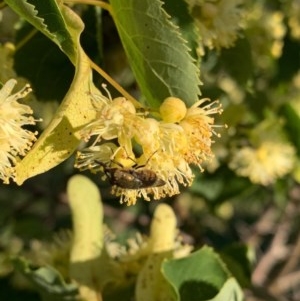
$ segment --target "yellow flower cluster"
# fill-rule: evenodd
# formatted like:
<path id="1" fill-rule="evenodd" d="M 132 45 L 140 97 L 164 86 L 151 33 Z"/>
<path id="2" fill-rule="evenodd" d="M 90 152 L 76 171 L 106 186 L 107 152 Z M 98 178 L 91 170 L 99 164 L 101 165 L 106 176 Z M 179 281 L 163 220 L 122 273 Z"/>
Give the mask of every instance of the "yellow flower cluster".
<path id="1" fill-rule="evenodd" d="M 238 175 L 249 178 L 251 182 L 266 186 L 274 183 L 277 179 L 281 178 L 291 172 L 295 166 L 296 154 L 296 150 L 287 140 L 277 120 L 273 120 L 271 117 L 259 123 L 251 132 L 250 137 L 250 144 L 252 145 L 242 147 L 234 150 L 234 154 L 229 164 L 229 167 L 234 170 Z"/>
<path id="2" fill-rule="evenodd" d="M 293 170 L 295 152 L 294 148 L 288 144 L 277 142 L 265 141 L 258 148 L 250 147 L 245 147 L 236 152 L 234 157 L 230 164 L 231 168 L 236 170 L 237 174 L 245 177 L 249 177 L 250 181 L 257 184 L 266 185 L 273 184 L 277 179 L 282 177 Z"/>
<path id="3" fill-rule="evenodd" d="M 14 177 L 14 165 L 16 164 L 18 156 L 24 156 L 31 147 L 36 138 L 36 132 L 32 132 L 23 128 L 24 125 L 34 125 L 37 121 L 31 116 L 32 112 L 30 107 L 24 104 L 20 104 L 17 100 L 24 97 L 32 91 L 29 85 L 25 85 L 23 89 L 16 93 L 11 95 L 13 89 L 17 82 L 13 78 L 12 80 L 7 81 L 0 91 L 0 170 L 0 178 L 5 184 L 9 183 L 9 179 Z"/>
<path id="4" fill-rule="evenodd" d="M 199 52 L 202 56 L 204 53 L 204 45 L 210 49 L 216 48 L 218 51 L 222 48 L 228 48 L 232 46 L 239 35 L 239 31 L 242 27 L 243 13 L 242 5 L 243 1 L 241 0 L 186 0 L 189 6 L 189 10 L 194 18 L 202 40 L 199 44 Z"/>
<path id="5" fill-rule="evenodd" d="M 277 58 L 281 56 L 284 43 L 284 39 L 287 29 L 284 23 L 284 16 L 283 12 L 279 11 L 274 11 L 269 9 L 265 6 L 263 2 L 256 2 L 252 7 L 252 9 L 249 9 L 246 16 L 246 34 L 252 47 L 255 51 L 256 64 L 261 67 L 265 69 L 273 62 L 273 58 Z"/>
<path id="6" fill-rule="evenodd" d="M 81 169 L 89 169 L 95 172 L 102 170 L 114 186 L 113 193 L 121 196 L 121 202 L 125 202 L 129 205 L 135 203 L 137 198 L 141 197 L 150 201 L 149 195 L 153 195 L 154 199 L 159 199 L 166 196 L 171 196 L 179 193 L 179 185 L 191 186 L 194 176 L 189 164 L 195 164 L 202 170 L 201 163 L 213 157 L 211 149 L 212 137 L 215 133 L 213 129 L 214 119 L 210 115 L 221 113 L 222 109 L 218 102 L 213 102 L 201 107 L 208 99 L 199 100 L 188 109 L 182 100 L 172 97 L 167 98 L 162 104 L 159 110 L 151 115 L 148 110 L 135 108 L 131 102 L 122 97 L 112 99 L 108 91 L 108 98 L 100 94 L 91 96 L 97 113 L 97 118 L 82 130 L 82 137 L 86 142 L 94 139 L 91 146 L 78 152 L 77 159 L 75 166 Z M 141 154 L 136 157 L 136 153 Z"/>

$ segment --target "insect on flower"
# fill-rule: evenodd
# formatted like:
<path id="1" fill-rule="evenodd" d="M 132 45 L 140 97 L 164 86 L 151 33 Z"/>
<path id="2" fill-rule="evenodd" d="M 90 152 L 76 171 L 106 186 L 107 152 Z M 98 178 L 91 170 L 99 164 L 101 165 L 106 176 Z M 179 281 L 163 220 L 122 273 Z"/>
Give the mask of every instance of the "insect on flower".
<path id="1" fill-rule="evenodd" d="M 106 175 L 108 179 L 111 184 L 119 187 L 125 189 L 140 189 L 154 187 L 159 187 L 165 185 L 166 183 L 164 180 L 160 179 L 154 171 L 140 167 L 124 168 L 110 167 L 105 164 L 101 162 L 98 162 L 103 168 Z"/>
<path id="2" fill-rule="evenodd" d="M 122 166 L 118 163 L 114 162 L 120 166 L 120 168 L 116 167 L 110 167 L 106 164 L 102 162 L 98 161 L 97 163 L 102 166 L 105 173 L 108 179 L 111 184 L 124 189 L 142 189 L 147 188 L 165 186 L 166 182 L 157 176 L 157 174 L 152 170 L 145 168 L 147 164 L 140 166 L 135 165 L 130 168 L 126 168 Z"/>

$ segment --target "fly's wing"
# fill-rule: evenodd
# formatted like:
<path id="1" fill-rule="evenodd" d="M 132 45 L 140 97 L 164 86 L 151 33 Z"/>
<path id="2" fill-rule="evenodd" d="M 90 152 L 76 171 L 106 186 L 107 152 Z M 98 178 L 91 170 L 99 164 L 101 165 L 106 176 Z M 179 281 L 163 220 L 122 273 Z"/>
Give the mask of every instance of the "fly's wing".
<path id="1" fill-rule="evenodd" d="M 141 179 L 139 178 L 134 170 L 135 169 L 116 169 L 114 173 L 112 175 L 112 180 L 113 184 L 124 189 L 138 189 L 143 187 L 143 183 Z"/>
<path id="2" fill-rule="evenodd" d="M 154 171 L 147 169 L 144 169 L 140 170 L 135 170 L 133 173 L 134 177 L 139 179 L 142 185 L 138 188 L 144 188 L 157 187 L 162 186 L 166 184 L 165 181 L 164 181 L 158 177 Z"/>

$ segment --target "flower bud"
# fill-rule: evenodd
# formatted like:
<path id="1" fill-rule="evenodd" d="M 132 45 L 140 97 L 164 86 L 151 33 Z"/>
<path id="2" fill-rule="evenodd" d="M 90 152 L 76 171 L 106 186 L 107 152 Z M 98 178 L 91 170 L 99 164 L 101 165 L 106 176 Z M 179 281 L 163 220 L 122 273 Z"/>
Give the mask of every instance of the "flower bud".
<path id="1" fill-rule="evenodd" d="M 161 105 L 159 110 L 163 121 L 170 123 L 174 123 L 179 122 L 185 117 L 187 110 L 185 103 L 180 99 L 175 97 L 167 97 Z"/>

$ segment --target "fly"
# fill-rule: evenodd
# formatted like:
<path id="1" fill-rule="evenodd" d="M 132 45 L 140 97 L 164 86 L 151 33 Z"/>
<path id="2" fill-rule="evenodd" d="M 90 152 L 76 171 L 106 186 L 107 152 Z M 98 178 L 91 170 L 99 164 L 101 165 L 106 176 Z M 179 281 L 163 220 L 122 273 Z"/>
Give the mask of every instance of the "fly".
<path id="1" fill-rule="evenodd" d="M 101 162 L 97 162 L 102 166 L 105 173 L 108 179 L 111 184 L 124 189 L 142 189 L 147 188 L 165 186 L 166 182 L 157 176 L 155 172 L 149 169 L 139 167 L 125 168 L 109 167 Z"/>

